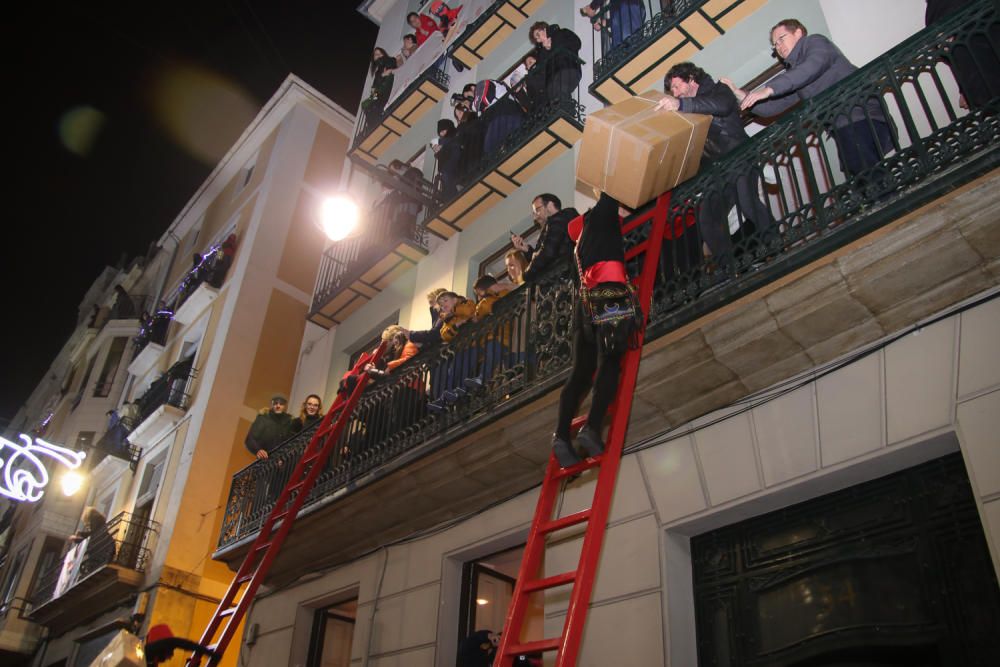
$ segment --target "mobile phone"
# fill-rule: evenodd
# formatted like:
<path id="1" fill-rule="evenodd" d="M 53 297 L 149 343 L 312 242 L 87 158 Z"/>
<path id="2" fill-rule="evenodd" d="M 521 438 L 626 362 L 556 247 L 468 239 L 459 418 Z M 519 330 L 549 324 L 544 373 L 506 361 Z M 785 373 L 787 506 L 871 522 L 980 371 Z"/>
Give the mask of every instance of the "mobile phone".
<path id="1" fill-rule="evenodd" d="M 510 236 L 512 237 L 517 236 L 516 232 L 512 229 L 510 229 Z"/>

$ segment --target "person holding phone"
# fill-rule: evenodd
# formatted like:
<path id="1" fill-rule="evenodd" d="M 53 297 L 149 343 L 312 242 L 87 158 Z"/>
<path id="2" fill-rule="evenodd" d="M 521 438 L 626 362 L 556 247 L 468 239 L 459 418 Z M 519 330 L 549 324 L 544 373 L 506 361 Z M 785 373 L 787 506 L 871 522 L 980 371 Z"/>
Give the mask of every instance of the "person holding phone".
<path id="1" fill-rule="evenodd" d="M 532 248 L 521 236 L 511 232 L 511 241 L 515 249 L 524 252 L 530 262 L 523 272 L 523 277 L 526 282 L 536 280 L 548 267 L 562 259 L 572 255 L 574 245 L 567 232 L 569 222 L 580 215 L 573 207 L 563 209 L 559 198 L 551 193 L 544 193 L 535 197 L 532 203 L 532 216 L 534 221 L 541 229 L 537 248 Z"/>

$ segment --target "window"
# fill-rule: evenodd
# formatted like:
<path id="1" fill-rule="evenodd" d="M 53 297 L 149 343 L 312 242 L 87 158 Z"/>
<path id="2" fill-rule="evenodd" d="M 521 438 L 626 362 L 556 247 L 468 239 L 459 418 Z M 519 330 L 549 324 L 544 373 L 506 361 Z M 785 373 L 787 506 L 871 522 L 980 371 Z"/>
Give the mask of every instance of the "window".
<path id="1" fill-rule="evenodd" d="M 505 256 L 508 251 L 513 249 L 513 245 L 509 242 L 480 263 L 477 276 L 480 276 L 488 274 L 501 281 L 510 278 L 507 272 L 505 261 Z M 520 234 L 530 246 L 536 247 L 537 245 L 541 227 L 533 224 L 532 228 Z"/>
<path id="2" fill-rule="evenodd" d="M 96 360 L 96 354 L 90 358 L 86 371 L 76 396 L 74 398 L 71 405 L 71 410 L 74 410 L 79 404 L 88 385 Z"/>
<path id="3" fill-rule="evenodd" d="M 246 164 L 240 171 L 235 184 L 234 197 L 243 191 L 251 181 L 255 168 L 256 161 L 258 156 L 256 154 L 250 158 Z"/>
<path id="4" fill-rule="evenodd" d="M 94 392 L 94 397 L 109 397 L 119 365 L 128 341 L 128 337 L 115 337 L 112 341 L 102 369 L 98 377 Z"/>
<path id="5" fill-rule="evenodd" d="M 524 549 L 524 545 L 467 563 L 463 566 L 461 602 L 458 634 L 460 647 L 466 638 L 479 630 L 500 631 L 503 627 L 511 600 Z M 539 593 L 531 596 L 523 627 L 521 641 L 525 642 L 543 639 L 544 633 L 544 619 L 543 596 Z"/>
<path id="6" fill-rule="evenodd" d="M 52 570 L 56 563 L 60 561 L 61 554 L 66 542 L 63 538 L 52 536 L 46 536 L 45 541 L 33 575 L 31 584 L 29 588 L 29 599 L 34 596 L 39 578 Z"/>
<path id="7" fill-rule="evenodd" d="M 307 667 L 350 667 L 352 641 L 356 619 L 357 607 L 357 598 L 329 607 L 320 609 L 315 612 L 307 663 Z"/>

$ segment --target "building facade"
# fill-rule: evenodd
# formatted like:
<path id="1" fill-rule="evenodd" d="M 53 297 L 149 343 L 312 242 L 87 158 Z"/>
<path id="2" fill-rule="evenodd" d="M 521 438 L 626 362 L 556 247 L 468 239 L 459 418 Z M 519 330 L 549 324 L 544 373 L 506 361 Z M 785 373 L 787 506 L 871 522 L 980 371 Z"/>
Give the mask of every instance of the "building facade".
<path id="1" fill-rule="evenodd" d="M 532 236 L 532 199 L 548 192 L 582 212 L 594 203 L 593 192 L 574 177 L 585 115 L 661 84 L 670 65 L 690 59 L 710 74 L 752 88 L 779 72 L 768 39 L 771 26 L 790 16 L 833 41 L 861 70 L 838 87 L 778 119 L 747 125 L 754 138 L 633 218 L 667 210 L 667 234 L 622 466 L 579 665 L 751 665 L 873 660 L 888 664 L 989 664 L 998 625 L 997 458 L 998 321 L 997 280 L 996 136 L 989 130 L 995 103 L 960 111 L 946 36 L 996 33 L 996 17 L 984 2 L 942 27 L 925 28 L 923 2 L 738 2 L 644 3 L 634 30 L 614 33 L 626 20 L 609 5 L 601 31 L 570 2 L 465 2 L 456 26 L 440 44 L 430 40 L 394 72 L 389 94 L 362 105 L 350 153 L 358 170 L 409 193 L 423 205 L 424 236 L 399 235 L 359 261 L 345 260 L 349 244 L 327 248 L 308 318 L 325 329 L 307 351 L 295 386 L 324 384 L 329 398 L 360 352 L 371 349 L 387 324 L 420 331 L 431 326 L 425 294 L 440 287 L 470 296 L 480 274 L 501 275 L 511 232 Z M 369 389 L 245 620 L 240 659 L 251 665 L 456 665 L 462 640 L 476 630 L 501 630 L 546 462 L 560 384 L 568 371 L 573 289 L 567 265 L 509 294 L 492 315 L 440 350 L 428 348 Z M 539 21 L 571 28 L 581 39 L 581 82 L 569 95 L 530 105 L 518 129 L 468 169 L 458 190 L 406 190 L 388 169 L 394 159 L 417 168 L 431 184 L 440 169 L 432 144 L 442 119 L 453 119 L 452 96 L 482 79 L 507 80 L 530 51 L 529 28 Z M 733 272 L 706 270 L 696 216 L 703 203 L 748 172 L 759 174 L 755 190 L 775 219 L 781 241 L 757 253 L 733 235 L 745 254 Z M 237 568 L 272 504 L 259 491 L 281 477 L 277 467 L 255 464 L 235 475 L 216 557 Z M 874 175 L 860 176 L 841 166 L 833 129 L 860 99 L 874 99 L 894 125 L 893 144 Z M 370 2 L 361 7 L 381 26 L 376 46 L 394 56 L 419 2 Z M 568 592 L 558 589 L 535 596 L 522 641 L 557 636 L 565 620 Z M 575 569 L 582 533 L 571 529 L 549 539 L 544 577 Z M 595 479 L 585 475 L 569 484 L 560 517 L 588 506 Z M 481 375 L 436 411 L 424 406 L 471 366 Z M 484 348 L 499 337 L 508 353 L 487 372 Z M 284 466 L 298 459 L 308 435 L 287 442 Z M 738 206 L 729 215 L 731 233 L 747 229 Z M 626 248 L 645 240 L 642 224 L 626 238 Z M 696 258 L 682 243 L 693 236 Z"/>
<path id="2" fill-rule="evenodd" d="M 212 559 L 231 475 L 253 459 L 242 443 L 252 421 L 275 393 L 291 393 L 324 236 L 315 220 L 315 207 L 340 188 L 353 117 L 294 76 L 289 77 L 159 240 L 150 255 L 126 270 L 103 274 L 81 306 L 80 325 L 12 426 L 88 453 L 86 487 L 69 500 L 52 487 L 38 504 L 24 503 L 13 511 L 5 572 L 6 596 L 17 602 L 0 622 L 7 664 L 88 665 L 119 629 L 130 625 L 140 632 L 165 622 L 176 636 L 198 636 L 228 582 L 229 570 Z M 107 523 L 93 528 L 80 519 L 85 506 L 97 508 Z M 121 286 L 136 302 L 124 318 L 113 287 Z M 89 531 L 88 541 L 75 549 L 67 537 Z M 233 653 L 222 664 L 237 664 Z"/>

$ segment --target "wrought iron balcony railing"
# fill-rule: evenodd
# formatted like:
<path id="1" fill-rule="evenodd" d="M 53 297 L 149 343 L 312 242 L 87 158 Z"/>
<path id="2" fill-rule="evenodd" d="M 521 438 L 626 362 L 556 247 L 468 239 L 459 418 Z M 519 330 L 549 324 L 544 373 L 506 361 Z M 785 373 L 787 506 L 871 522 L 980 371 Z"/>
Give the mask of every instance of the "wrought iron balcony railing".
<path id="1" fill-rule="evenodd" d="M 606 102 L 613 103 L 655 87 L 673 63 L 686 60 L 765 4 L 767 0 L 624 0 L 618 3 L 606 3 L 590 19 L 600 29 L 592 31 L 592 59 L 594 76 L 588 91 Z"/>
<path id="2" fill-rule="evenodd" d="M 169 405 L 182 410 L 188 407 L 189 395 L 191 384 L 196 375 L 193 365 L 193 359 L 189 358 L 178 362 L 172 366 L 160 377 L 152 382 L 149 388 L 134 401 L 135 411 L 122 416 L 121 422 L 129 432 L 133 431 L 163 405 Z"/>
<path id="3" fill-rule="evenodd" d="M 110 519 L 103 528 L 88 535 L 80 535 L 80 540 L 58 561 L 47 570 L 40 573 L 33 591 L 30 596 L 30 616 L 34 616 L 42 607 L 64 596 L 70 597 L 75 590 L 90 585 L 92 580 L 101 578 L 103 573 L 112 568 L 129 570 L 138 573 L 143 573 L 148 565 L 154 538 L 159 532 L 159 523 L 124 512 Z"/>
<path id="4" fill-rule="evenodd" d="M 372 298 L 400 275 L 418 262 L 428 251 L 426 229 L 417 222 L 424 206 L 420 191 L 403 188 L 391 192 L 376 205 L 366 221 L 362 222 L 363 232 L 360 236 L 334 243 L 322 255 L 309 316 L 310 321 L 328 328 L 344 320 L 349 314 Z"/>
<path id="5" fill-rule="evenodd" d="M 657 338 L 825 255 L 1000 165 L 1000 86 L 967 113 L 960 112 L 945 82 L 948 64 L 965 50 L 978 55 L 960 78 L 997 86 L 997 49 L 1000 21 L 994 4 L 983 1 L 912 37 L 778 122 L 674 190 L 667 212 L 667 233 L 646 333 L 647 340 Z M 570 363 L 574 290 L 570 267 L 563 265 L 498 301 L 490 318 L 462 328 L 455 340 L 443 347 L 425 350 L 369 389 L 307 502 L 306 509 L 338 493 L 347 493 L 374 478 L 372 471 L 405 459 L 405 454 L 447 445 L 526 405 L 561 384 Z M 255 462 L 234 476 L 219 541 L 222 550 L 254 535 L 311 434 L 303 431 L 263 461 Z M 872 129 L 879 113 L 895 120 L 884 158 L 847 174 L 840 166 L 836 135 L 848 117 Z M 624 243 L 631 249 L 647 237 L 656 208 L 651 205 L 635 213 Z M 706 243 L 714 254 L 708 259 L 702 253 Z"/>

